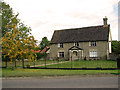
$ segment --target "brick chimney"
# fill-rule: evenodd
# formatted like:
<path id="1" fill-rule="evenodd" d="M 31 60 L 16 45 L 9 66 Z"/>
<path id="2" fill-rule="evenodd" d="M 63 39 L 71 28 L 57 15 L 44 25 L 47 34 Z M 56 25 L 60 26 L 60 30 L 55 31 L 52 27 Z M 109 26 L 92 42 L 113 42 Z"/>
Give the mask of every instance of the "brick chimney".
<path id="1" fill-rule="evenodd" d="M 107 21 L 108 19 L 105 15 L 105 19 L 104 17 L 103 20 L 104 25 L 107 25 Z"/>

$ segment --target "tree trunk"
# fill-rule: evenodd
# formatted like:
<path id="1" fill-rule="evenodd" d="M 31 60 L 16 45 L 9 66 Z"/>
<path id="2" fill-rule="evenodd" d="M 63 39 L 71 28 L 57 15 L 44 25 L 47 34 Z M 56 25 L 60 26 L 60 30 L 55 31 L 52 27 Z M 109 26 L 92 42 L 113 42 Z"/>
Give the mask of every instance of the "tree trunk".
<path id="1" fill-rule="evenodd" d="M 6 65 L 5 65 L 7 69 L 7 58 L 5 62 Z"/>
<path id="2" fill-rule="evenodd" d="M 71 59 L 71 69 L 72 67 L 72 57 Z"/>
<path id="3" fill-rule="evenodd" d="M 35 59 L 34 61 L 34 68 L 35 66 Z"/>
<path id="4" fill-rule="evenodd" d="M 45 69 L 46 67 L 46 58 L 45 60 Z"/>
<path id="5" fill-rule="evenodd" d="M 16 66 L 16 59 L 15 61 L 15 68 Z"/>
<path id="6" fill-rule="evenodd" d="M 59 58 L 57 59 L 58 63 L 58 69 L 59 67 Z"/>
<path id="7" fill-rule="evenodd" d="M 120 55 L 117 59 L 117 69 L 120 69 Z"/>
<path id="8" fill-rule="evenodd" d="M 22 62 L 23 69 L 24 67 L 24 59 L 22 59 L 23 64 Z"/>
<path id="9" fill-rule="evenodd" d="M 14 59 L 12 59 L 12 70 L 14 70 Z"/>

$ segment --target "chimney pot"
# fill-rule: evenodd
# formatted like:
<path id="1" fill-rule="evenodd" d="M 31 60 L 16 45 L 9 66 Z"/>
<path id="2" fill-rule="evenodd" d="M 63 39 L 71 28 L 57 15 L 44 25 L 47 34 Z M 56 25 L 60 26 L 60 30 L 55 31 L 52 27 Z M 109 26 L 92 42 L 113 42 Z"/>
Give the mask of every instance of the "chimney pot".
<path id="1" fill-rule="evenodd" d="M 107 21 L 108 19 L 105 15 L 105 19 L 104 17 L 103 20 L 104 25 L 107 25 Z"/>

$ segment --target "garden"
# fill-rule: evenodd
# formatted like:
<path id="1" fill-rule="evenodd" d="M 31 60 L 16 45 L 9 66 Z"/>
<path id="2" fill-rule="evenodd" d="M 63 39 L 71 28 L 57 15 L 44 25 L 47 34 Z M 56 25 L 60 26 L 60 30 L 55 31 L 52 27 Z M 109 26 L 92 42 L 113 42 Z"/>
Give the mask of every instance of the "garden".
<path id="1" fill-rule="evenodd" d="M 24 63 L 24 67 L 34 67 L 49 68 L 117 68 L 117 61 L 111 60 L 86 60 L 88 61 L 84 60 L 77 60 L 73 61 L 65 60 L 39 60 L 32 62 L 27 61 L 29 60 L 25 60 Z M 12 67 L 12 63 L 9 61 L 5 62 L 4 60 L 2 63 L 2 67 L 8 67 L 8 68 Z M 22 67 L 20 68 L 22 68 L 23 62 L 20 60 L 18 61 L 13 62 L 15 63 L 15 67 L 18 68 Z"/>
<path id="2" fill-rule="evenodd" d="M 87 61 L 83 60 L 73 61 L 68 61 L 62 60 L 58 62 L 57 60 L 51 61 L 53 60 L 38 60 L 34 63 L 35 62 L 31 62 L 25 61 L 25 68 L 22 68 L 22 62 L 18 61 L 16 62 L 16 66 L 14 70 L 10 69 L 12 68 L 12 64 L 9 62 L 7 62 L 7 68 L 3 68 L 2 71 L 2 76 L 5 77 L 33 77 L 50 76 L 68 76 L 79 75 L 77 76 L 82 75 L 94 75 L 105 74 L 109 74 L 118 75 L 119 74 L 117 69 L 113 70 L 75 70 L 69 69 L 71 70 L 63 69 L 58 69 L 61 68 L 101 68 L 99 67 L 104 68 L 117 68 L 117 63 L 116 61 L 108 60 L 95 60 Z M 34 69 L 26 68 L 29 62 L 31 68 L 32 67 L 37 67 L 41 68 L 41 69 Z M 48 69 L 50 68 L 58 68 L 56 69 Z M 5 64 L 5 62 L 3 62 L 3 67 Z M 45 68 L 45 66 L 46 68 L 45 70 Z M 44 68 L 44 69 L 42 69 L 42 68 Z M 46 62 L 46 65 L 45 64 Z"/>

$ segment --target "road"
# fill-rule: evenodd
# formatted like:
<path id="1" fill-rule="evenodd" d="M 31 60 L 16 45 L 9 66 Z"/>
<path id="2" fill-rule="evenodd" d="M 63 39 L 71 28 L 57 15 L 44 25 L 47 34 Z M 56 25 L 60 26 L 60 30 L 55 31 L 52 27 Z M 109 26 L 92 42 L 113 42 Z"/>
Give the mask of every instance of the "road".
<path id="1" fill-rule="evenodd" d="M 2 84 L 3 88 L 118 88 L 118 77 L 87 77 L 81 78 L 77 77 L 74 77 L 70 78 L 20 78 L 14 79 L 16 78 L 10 79 L 4 79 L 2 80 Z"/>

